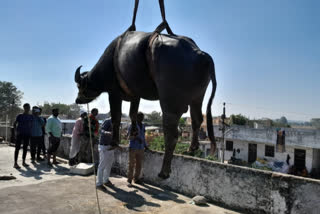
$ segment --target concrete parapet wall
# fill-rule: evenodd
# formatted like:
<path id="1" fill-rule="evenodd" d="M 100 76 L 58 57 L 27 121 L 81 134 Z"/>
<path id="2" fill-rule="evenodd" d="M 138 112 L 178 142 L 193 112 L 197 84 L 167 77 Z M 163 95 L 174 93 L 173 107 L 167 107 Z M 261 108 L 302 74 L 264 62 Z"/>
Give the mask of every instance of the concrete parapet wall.
<path id="1" fill-rule="evenodd" d="M 145 157 L 143 173 L 145 181 L 152 184 L 170 189 L 190 196 L 201 195 L 205 196 L 211 201 L 227 207 L 240 210 L 249 213 L 272 213 L 277 214 L 288 213 L 299 214 L 303 213 L 314 214 L 319 213 L 320 207 L 320 181 L 311 179 L 307 179 L 294 176 L 230 165 L 187 156 L 175 155 L 172 161 L 172 172 L 170 178 L 166 180 L 158 178 L 163 158 L 163 153 L 159 152 L 152 153 L 145 153 Z M 119 174 L 126 175 L 128 166 L 128 148 L 123 151 L 116 151 L 114 167 Z M 58 154 L 63 157 L 67 156 L 68 152 L 64 152 L 70 147 L 70 139 L 62 139 Z M 63 144 L 69 144 L 64 146 Z"/>
<path id="2" fill-rule="evenodd" d="M 81 138 L 81 143 L 79 155 L 80 156 L 79 159 L 81 162 L 91 163 L 92 162 L 91 147 L 89 140 L 90 139 L 83 138 L 82 140 Z M 67 159 L 69 159 L 70 148 L 71 144 L 71 135 L 64 135 L 61 139 L 59 149 L 58 147 L 57 154 L 58 156 Z M 94 144 L 94 154 L 95 162 L 97 163 L 99 160 L 98 148 L 97 144 Z"/>
<path id="3" fill-rule="evenodd" d="M 277 214 L 286 213 L 312 213 L 316 214 L 320 209 L 320 181 L 310 179 L 306 179 L 288 175 L 241 167 L 190 157 L 179 155 L 175 155 L 172 162 L 172 172 L 170 178 L 166 180 L 162 180 L 158 178 L 158 174 L 162 165 L 163 153 L 157 152 L 153 154 L 149 153 L 145 154 L 144 168 L 143 172 L 145 181 L 160 186 L 165 187 L 190 196 L 194 196 L 200 194 L 221 205 L 251 213 L 273 213 Z M 117 150 L 116 155 L 115 167 L 121 175 L 126 175 L 128 164 L 128 151 L 118 152 Z"/>
<path id="4" fill-rule="evenodd" d="M 5 127 L 7 126 L 0 126 L 0 137 L 1 137 L 5 138 L 6 136 L 6 129 L 7 131 L 7 136 L 9 142 L 11 138 L 11 131 L 12 127 L 11 126 Z"/>

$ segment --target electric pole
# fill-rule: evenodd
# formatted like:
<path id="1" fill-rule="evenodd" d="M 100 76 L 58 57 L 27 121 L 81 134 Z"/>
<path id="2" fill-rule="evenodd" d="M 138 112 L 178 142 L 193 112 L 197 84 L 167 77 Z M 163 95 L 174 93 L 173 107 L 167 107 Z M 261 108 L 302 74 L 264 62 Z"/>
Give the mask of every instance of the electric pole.
<path id="1" fill-rule="evenodd" d="M 224 163 L 224 159 L 225 147 L 225 128 L 226 130 L 225 123 L 226 116 L 225 111 L 225 101 L 223 104 L 223 113 L 221 117 L 222 121 L 222 129 L 221 127 L 222 133 L 222 140 L 220 148 L 220 154 L 221 162 Z"/>

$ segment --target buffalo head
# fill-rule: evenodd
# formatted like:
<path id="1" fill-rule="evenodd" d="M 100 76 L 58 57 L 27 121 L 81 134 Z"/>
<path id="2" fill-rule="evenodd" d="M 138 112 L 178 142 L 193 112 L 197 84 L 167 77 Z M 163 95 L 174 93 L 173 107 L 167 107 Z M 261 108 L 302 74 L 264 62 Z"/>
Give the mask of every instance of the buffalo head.
<path id="1" fill-rule="evenodd" d="M 79 73 L 82 66 L 81 66 L 77 68 L 75 75 L 75 83 L 76 81 L 79 92 L 78 90 L 78 95 L 76 99 L 76 103 L 79 104 L 85 104 L 90 102 L 97 98 L 101 93 L 101 91 L 96 89 L 95 90 L 94 84 L 93 82 L 89 80 L 88 73 L 88 72 Z"/>

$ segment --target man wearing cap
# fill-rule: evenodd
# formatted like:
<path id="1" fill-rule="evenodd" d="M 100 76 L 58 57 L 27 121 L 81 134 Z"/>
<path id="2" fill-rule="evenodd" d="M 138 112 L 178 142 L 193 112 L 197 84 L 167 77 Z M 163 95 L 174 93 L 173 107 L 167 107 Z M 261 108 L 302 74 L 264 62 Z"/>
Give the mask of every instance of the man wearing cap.
<path id="1" fill-rule="evenodd" d="M 106 119 L 103 123 L 100 130 L 100 135 L 98 151 L 99 151 L 99 163 L 97 175 L 97 183 L 96 181 L 97 188 L 104 189 L 103 185 L 109 186 L 113 186 L 113 185 L 109 179 L 110 174 L 112 165 L 114 161 L 114 150 L 108 150 L 111 148 L 112 134 L 112 124 L 111 119 Z"/>
<path id="2" fill-rule="evenodd" d="M 62 127 L 60 119 L 58 117 L 59 113 L 59 109 L 57 108 L 53 109 L 52 110 L 52 116 L 49 117 L 47 121 L 46 127 L 46 131 L 49 135 L 49 147 L 47 153 L 48 153 L 47 158 L 48 162 L 48 166 L 52 167 L 52 165 L 50 161 L 51 155 L 53 155 L 53 164 L 58 164 L 58 162 L 56 160 L 56 152 L 60 144 L 60 138 L 62 134 Z"/>
<path id="3" fill-rule="evenodd" d="M 40 112 L 40 111 L 39 107 L 35 106 L 32 109 L 32 114 L 33 118 L 31 132 L 30 146 L 31 154 L 31 163 L 35 163 L 36 153 L 37 155 L 37 161 L 43 161 L 43 160 L 40 156 L 41 148 L 42 144 L 42 135 L 43 137 L 42 129 L 45 124 L 44 120 L 40 117 L 39 118 Z"/>
<path id="4" fill-rule="evenodd" d="M 81 110 L 80 113 L 80 118 L 77 119 L 74 126 L 72 134 L 71 147 L 70 146 L 69 161 L 69 165 L 71 166 L 76 165 L 78 161 L 76 159 L 77 155 L 79 152 L 80 151 L 81 137 L 83 134 L 83 128 L 84 120 L 87 116 L 87 114 L 85 111 Z"/>

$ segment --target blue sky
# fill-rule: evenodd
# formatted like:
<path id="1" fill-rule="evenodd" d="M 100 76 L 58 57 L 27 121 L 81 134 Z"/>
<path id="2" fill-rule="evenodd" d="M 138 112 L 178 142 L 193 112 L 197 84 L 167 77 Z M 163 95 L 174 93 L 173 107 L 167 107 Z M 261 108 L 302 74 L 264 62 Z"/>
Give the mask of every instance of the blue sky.
<path id="1" fill-rule="evenodd" d="M 271 0 L 267 1 L 259 0 L 167 0 L 165 3 L 168 22 L 175 33 L 193 38 L 200 48 L 210 54 L 215 61 L 218 86 L 212 112 L 219 116 L 222 112 L 222 103 L 227 102 L 227 114 L 241 113 L 252 118 L 270 117 L 277 118 L 283 115 L 289 119 L 300 120 L 308 120 L 313 117 L 320 117 L 320 102 L 318 93 L 320 89 L 320 0 Z M 41 105 L 45 101 L 52 102 L 73 103 L 77 92 L 74 81 L 74 73 L 77 66 L 83 65 L 83 70 L 90 70 L 97 61 L 110 41 L 126 30 L 131 22 L 134 0 L 97 0 L 93 1 L 83 0 L 56 1 L 42 0 L 0 0 L 0 80 L 13 82 L 24 94 L 23 101 Z M 157 0 L 141 0 L 136 23 L 138 31 L 152 31 L 161 22 L 161 18 Z M 89 106 L 99 108 L 101 112 L 109 112 L 108 96 L 104 94 Z M 160 109 L 159 102 L 142 101 L 140 110 L 147 112 Z M 209 93 L 212 89 L 210 84 L 205 98 L 203 109 L 206 107 Z M 123 112 L 128 113 L 129 103 L 124 103 Z"/>

